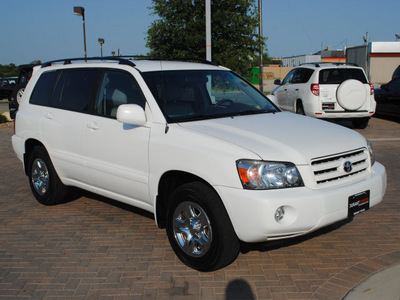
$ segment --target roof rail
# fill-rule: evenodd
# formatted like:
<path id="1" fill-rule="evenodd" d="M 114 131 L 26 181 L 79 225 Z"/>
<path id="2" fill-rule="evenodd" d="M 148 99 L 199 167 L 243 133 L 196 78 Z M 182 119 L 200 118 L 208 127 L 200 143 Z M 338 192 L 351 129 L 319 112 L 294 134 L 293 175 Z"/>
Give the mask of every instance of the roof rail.
<path id="1" fill-rule="evenodd" d="M 137 60 L 157 60 L 174 61 L 195 62 L 217 66 L 219 65 L 210 61 L 194 58 L 183 58 L 161 57 L 150 56 L 134 55 L 127 55 L 123 56 L 117 56 L 97 57 L 75 58 L 69 58 L 49 61 L 42 64 L 42 68 L 50 66 L 54 63 L 62 63 L 65 65 L 70 64 L 74 61 L 115 61 L 123 65 L 129 65 L 134 67 L 137 65 L 132 61 Z"/>
<path id="2" fill-rule="evenodd" d="M 84 62 L 91 61 L 116 61 L 120 64 L 133 66 L 134 68 L 135 64 L 132 61 L 127 59 L 116 56 L 108 56 L 106 57 L 95 57 L 75 58 L 71 58 L 55 60 L 46 62 L 42 64 L 42 68 L 44 68 L 50 66 L 54 63 L 62 63 L 62 61 L 64 65 L 70 64 L 74 61 L 86 61 Z"/>
<path id="3" fill-rule="evenodd" d="M 310 64 L 315 66 L 316 67 L 320 67 L 320 65 L 325 64 L 330 64 L 339 66 L 340 65 L 349 65 L 358 67 L 358 65 L 354 63 L 348 63 L 332 62 L 308 62 L 306 63 L 302 63 L 299 65 L 306 65 Z"/>

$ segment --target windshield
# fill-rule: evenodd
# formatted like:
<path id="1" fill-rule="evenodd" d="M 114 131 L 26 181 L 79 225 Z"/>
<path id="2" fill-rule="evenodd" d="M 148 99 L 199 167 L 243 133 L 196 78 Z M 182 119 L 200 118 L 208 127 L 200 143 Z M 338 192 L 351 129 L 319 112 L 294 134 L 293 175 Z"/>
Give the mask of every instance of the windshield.
<path id="1" fill-rule="evenodd" d="M 265 97 L 252 86 L 233 73 L 228 71 L 202 70 L 182 70 L 180 71 L 162 71 L 142 73 L 143 77 L 158 103 L 168 122 L 179 122 L 250 114 L 273 112 L 280 111 Z"/>

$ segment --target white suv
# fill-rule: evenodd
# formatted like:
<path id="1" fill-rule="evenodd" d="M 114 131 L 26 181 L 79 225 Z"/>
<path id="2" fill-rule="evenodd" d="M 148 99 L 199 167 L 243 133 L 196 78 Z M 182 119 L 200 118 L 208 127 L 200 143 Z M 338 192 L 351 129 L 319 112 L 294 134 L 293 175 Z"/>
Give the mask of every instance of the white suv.
<path id="1" fill-rule="evenodd" d="M 363 69 L 354 65 L 332 64 L 323 65 L 322 63 L 308 63 L 292 69 L 287 75 L 282 82 L 279 80 L 275 80 L 275 84 L 280 85 L 271 92 L 271 98 L 281 109 L 317 118 L 330 119 L 348 119 L 352 121 L 355 128 L 363 129 L 367 127 L 370 117 L 375 113 L 376 103 L 374 99 L 374 87 L 368 82 Z"/>
<path id="2" fill-rule="evenodd" d="M 152 212 L 159 227 L 165 228 L 172 247 L 181 261 L 193 268 L 203 271 L 215 270 L 231 263 L 238 254 L 241 242 L 256 242 L 287 238 L 305 234 L 327 225 L 353 216 L 381 202 L 386 188 L 386 169 L 374 159 L 371 147 L 366 139 L 358 133 L 337 125 L 281 111 L 249 83 L 228 69 L 211 64 L 184 62 L 141 60 L 114 57 L 99 59 L 71 59 L 46 63 L 33 75 L 23 95 L 15 121 L 15 133 L 12 138 L 13 148 L 22 162 L 34 196 L 43 205 L 52 205 L 68 200 L 68 187 L 78 187 Z"/>

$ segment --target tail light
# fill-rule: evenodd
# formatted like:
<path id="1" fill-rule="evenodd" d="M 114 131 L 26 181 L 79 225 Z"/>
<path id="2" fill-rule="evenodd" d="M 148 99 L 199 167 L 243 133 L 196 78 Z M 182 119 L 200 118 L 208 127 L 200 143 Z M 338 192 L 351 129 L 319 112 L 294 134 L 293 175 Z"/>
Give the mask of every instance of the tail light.
<path id="1" fill-rule="evenodd" d="M 320 93 L 319 84 L 311 84 L 311 91 L 315 96 L 319 96 Z"/>
<path id="2" fill-rule="evenodd" d="M 9 102 L 15 101 L 14 100 L 14 92 L 11 92 L 9 96 Z"/>
<path id="3" fill-rule="evenodd" d="M 370 83 L 369 82 L 370 90 L 370 95 L 374 95 L 374 88 L 372 84 Z"/>

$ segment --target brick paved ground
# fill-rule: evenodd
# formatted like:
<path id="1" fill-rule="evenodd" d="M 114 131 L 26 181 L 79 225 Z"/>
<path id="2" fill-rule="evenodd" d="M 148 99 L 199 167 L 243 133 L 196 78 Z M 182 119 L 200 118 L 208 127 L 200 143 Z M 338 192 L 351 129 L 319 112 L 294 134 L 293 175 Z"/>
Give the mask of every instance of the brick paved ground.
<path id="1" fill-rule="evenodd" d="M 255 245 L 244 250 L 233 264 L 217 272 L 201 273 L 190 269 L 180 263 L 171 250 L 164 231 L 157 228 L 151 215 L 94 195 L 86 195 L 66 204 L 47 208 L 37 203 L 32 196 L 21 165 L 12 150 L 10 140 L 13 128 L 0 126 L 0 299 L 213 299 L 340 299 L 355 285 L 384 268 L 400 263 L 400 205 L 399 176 L 400 123 L 374 118 L 367 130 L 360 132 L 372 139 L 377 159 L 386 166 L 388 175 L 388 188 L 383 202 L 378 206 L 356 217 L 353 221 L 339 223 L 307 236 L 272 244 Z"/>

